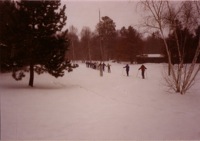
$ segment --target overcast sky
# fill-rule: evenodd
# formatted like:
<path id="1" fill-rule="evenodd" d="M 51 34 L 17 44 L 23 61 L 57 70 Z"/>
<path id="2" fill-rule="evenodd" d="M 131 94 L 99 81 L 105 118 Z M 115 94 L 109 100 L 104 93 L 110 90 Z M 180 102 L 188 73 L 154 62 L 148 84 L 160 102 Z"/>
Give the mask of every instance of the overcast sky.
<path id="1" fill-rule="evenodd" d="M 77 0 L 62 0 L 62 3 L 66 4 L 67 8 L 66 10 L 67 20 L 67 28 L 71 26 L 72 25 L 79 29 L 78 30 L 79 34 L 83 26 L 88 26 L 93 31 L 94 31 L 96 26 L 99 21 L 99 9 L 101 17 L 106 16 L 110 17 L 115 23 L 116 25 L 116 29 L 121 29 L 124 25 L 126 28 L 130 25 L 134 27 L 139 24 L 139 17 L 141 17 L 141 15 L 137 11 L 136 6 L 138 1 L 124 0 Z"/>

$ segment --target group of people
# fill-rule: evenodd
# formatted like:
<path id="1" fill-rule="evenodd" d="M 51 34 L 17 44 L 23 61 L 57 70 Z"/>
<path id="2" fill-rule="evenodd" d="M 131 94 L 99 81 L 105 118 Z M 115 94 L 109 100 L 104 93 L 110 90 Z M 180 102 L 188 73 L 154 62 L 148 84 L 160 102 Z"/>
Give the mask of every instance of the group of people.
<path id="1" fill-rule="evenodd" d="M 138 71 L 141 70 L 141 74 L 143 79 L 145 79 L 145 71 L 147 68 L 142 64 L 140 68 L 139 67 Z M 127 76 L 129 76 L 129 72 L 130 68 L 128 64 L 122 68 L 126 68 L 126 72 Z"/>
<path id="2" fill-rule="evenodd" d="M 111 66 L 108 62 L 107 66 L 104 62 L 97 63 L 99 62 L 86 62 L 86 66 L 89 68 L 94 68 L 92 69 L 100 70 L 100 76 L 103 76 L 103 71 L 105 71 L 106 66 L 109 74 L 110 72 L 111 74 Z"/>
<path id="3" fill-rule="evenodd" d="M 104 62 L 97 63 L 99 62 L 91 62 L 87 61 L 86 63 L 86 67 L 98 70 L 100 70 L 100 76 L 103 76 L 103 71 L 105 71 L 105 67 L 107 67 L 108 73 L 111 73 L 111 66 L 108 62 L 107 66 Z M 147 68 L 142 64 L 140 68 L 139 67 L 138 71 L 141 70 L 141 74 L 143 79 L 145 79 L 145 71 Z M 129 76 L 129 72 L 130 68 L 128 64 L 122 68 L 125 68 L 126 69 L 126 73 L 128 77 Z"/>

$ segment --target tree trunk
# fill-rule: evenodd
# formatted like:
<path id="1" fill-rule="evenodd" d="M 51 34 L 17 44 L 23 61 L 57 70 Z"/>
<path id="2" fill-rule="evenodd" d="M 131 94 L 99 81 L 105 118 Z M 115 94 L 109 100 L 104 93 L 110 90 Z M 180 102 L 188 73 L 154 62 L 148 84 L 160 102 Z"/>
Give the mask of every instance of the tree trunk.
<path id="1" fill-rule="evenodd" d="M 34 77 L 34 65 L 32 63 L 30 66 L 30 73 L 29 86 L 33 87 Z"/>
<path id="2" fill-rule="evenodd" d="M 168 64 L 168 76 L 172 75 L 171 74 L 171 67 L 169 62 Z"/>

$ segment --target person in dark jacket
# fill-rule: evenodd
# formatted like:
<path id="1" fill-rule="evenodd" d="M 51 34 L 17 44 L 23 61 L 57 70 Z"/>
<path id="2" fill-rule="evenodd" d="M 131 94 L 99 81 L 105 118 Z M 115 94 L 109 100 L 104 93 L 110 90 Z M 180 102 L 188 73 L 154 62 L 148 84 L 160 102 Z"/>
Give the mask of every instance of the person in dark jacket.
<path id="1" fill-rule="evenodd" d="M 126 73 L 128 77 L 129 75 L 129 70 L 130 68 L 128 64 L 124 67 L 122 68 L 126 68 Z"/>
<path id="2" fill-rule="evenodd" d="M 102 68 L 103 66 L 103 70 L 104 72 L 105 68 L 106 65 L 103 61 Z"/>
<path id="3" fill-rule="evenodd" d="M 102 78 L 103 74 L 103 64 L 101 63 L 99 65 L 100 75 Z"/>
<path id="4" fill-rule="evenodd" d="M 141 70 L 141 74 L 143 79 L 145 79 L 145 70 L 147 69 L 144 65 L 140 65 L 142 66 L 137 70 Z"/>
<path id="5" fill-rule="evenodd" d="M 107 66 L 108 68 L 108 73 L 111 73 L 111 66 L 108 62 Z"/>

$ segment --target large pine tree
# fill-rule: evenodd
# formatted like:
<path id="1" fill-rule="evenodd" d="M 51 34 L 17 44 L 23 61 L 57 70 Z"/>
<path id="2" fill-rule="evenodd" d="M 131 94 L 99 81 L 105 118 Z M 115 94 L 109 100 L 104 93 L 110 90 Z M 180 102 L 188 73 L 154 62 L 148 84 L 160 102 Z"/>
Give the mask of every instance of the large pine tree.
<path id="1" fill-rule="evenodd" d="M 12 60 L 12 53 L 14 48 L 14 44 L 18 42 L 16 40 L 18 36 L 17 33 L 19 33 L 18 30 L 17 26 L 19 25 L 17 21 L 19 20 L 17 12 L 18 13 L 16 8 L 15 3 L 10 0 L 3 0 L 5 1 L 0 1 L 0 71 L 7 71 L 5 70 L 11 69 Z"/>
<path id="2" fill-rule="evenodd" d="M 43 0 L 37 1 L 21 0 L 14 4 L 16 8 L 17 14 L 13 14 L 14 18 L 10 19 L 15 23 L 14 25 L 8 24 L 5 32 L 9 35 L 5 37 L 11 41 L 3 43 L 10 49 L 10 54 L 8 57 L 12 61 L 7 62 L 7 66 L 11 66 L 13 72 L 13 76 L 16 80 L 20 80 L 24 75 L 24 70 L 28 70 L 30 73 L 29 86 L 33 86 L 34 76 L 34 71 L 40 73 L 47 72 L 55 77 L 64 76 L 64 70 L 71 67 L 69 61 L 65 61 L 65 55 L 67 50 L 69 46 L 69 42 L 66 35 L 67 31 L 63 32 L 61 31 L 63 27 L 66 23 L 67 18 L 65 14 L 65 6 L 61 7 L 61 3 L 60 0 L 53 0 L 49 1 Z M 0 41 L 6 41 L 5 39 Z"/>
<path id="3" fill-rule="evenodd" d="M 99 35 L 99 37 L 101 41 L 101 54 L 102 60 L 106 60 L 111 59 L 111 51 L 114 46 L 113 47 L 114 43 L 114 37 L 116 37 L 116 30 L 115 28 L 116 26 L 113 20 L 107 16 L 103 16 L 105 17 L 102 17 L 99 23 L 97 24 L 96 29 Z"/>

